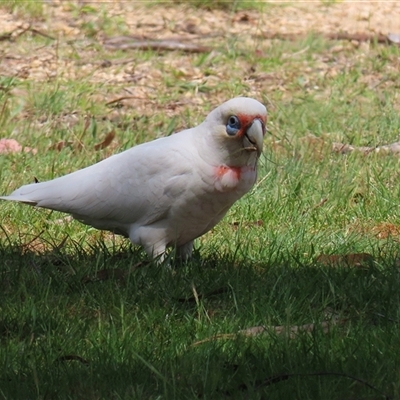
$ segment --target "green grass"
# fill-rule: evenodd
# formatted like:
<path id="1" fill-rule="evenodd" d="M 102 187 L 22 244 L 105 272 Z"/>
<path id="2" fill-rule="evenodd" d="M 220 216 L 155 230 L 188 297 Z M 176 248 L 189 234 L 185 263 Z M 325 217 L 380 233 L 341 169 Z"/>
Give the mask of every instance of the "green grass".
<path id="1" fill-rule="evenodd" d="M 232 96 L 253 94 L 269 107 L 269 131 L 259 169 L 259 181 L 249 195 L 236 203 L 222 222 L 197 241 L 194 259 L 186 265 L 170 268 L 137 264 L 146 261 L 145 253 L 122 239 L 63 219 L 63 214 L 0 202 L 0 398 L 5 399 L 306 399 L 375 399 L 400 397 L 399 272 L 399 159 L 393 155 L 336 154 L 331 151 L 331 143 L 337 141 L 364 147 L 396 142 L 400 126 L 398 84 L 400 73 L 393 66 L 400 56 L 399 48 L 372 44 L 367 53 L 361 48 L 345 48 L 337 57 L 331 54 L 333 43 L 311 35 L 294 42 L 275 41 L 273 46 L 255 38 L 251 46 L 232 37 L 212 42 L 217 51 L 203 55 L 159 53 L 148 51 L 107 53 L 95 40 L 91 28 L 120 32 L 104 13 L 97 26 L 79 25 L 94 42 L 87 48 L 71 50 L 71 44 L 59 43 L 59 60 L 84 61 L 90 50 L 90 61 L 134 59 L 130 65 L 118 64 L 106 80 L 99 81 L 94 70 L 78 68 L 79 78 L 72 79 L 61 73 L 38 83 L 33 79 L 0 77 L 0 138 L 14 138 L 22 144 L 37 149 L 37 153 L 19 153 L 0 156 L 0 194 L 6 194 L 24 183 L 56 177 L 93 163 L 123 149 L 200 122 L 211 108 Z M 317 261 L 320 254 L 344 254 L 370 252 L 375 261 L 361 268 L 353 265 L 326 266 Z M 149 65 L 161 73 L 144 82 L 116 82 L 111 79 L 129 67 L 138 75 Z M 143 87 L 145 109 L 136 108 L 142 103 L 106 103 L 135 91 Z M 316 329 L 292 336 L 277 333 L 275 327 L 291 328 L 313 323 Z M 12 43 L 16 51 L 27 46 L 45 46 L 47 41 L 34 35 L 27 43 L 22 36 Z M 93 148 L 113 129 L 117 135 L 111 146 L 100 151 Z M 267 333 L 252 337 L 237 333 L 254 326 L 267 326 Z M 91 6 L 81 9 L 71 4 L 72 19 L 94 12 Z M 57 152 L 52 146 L 63 140 L 73 142 Z M 195 79 L 189 74 L 192 67 L 199 68 Z M 329 333 L 321 327 L 331 320 Z M 267 383 L 278 374 L 282 379 Z"/>
<path id="2" fill-rule="evenodd" d="M 2 0 L 1 7 L 6 9 L 17 15 L 28 16 L 34 19 L 41 19 L 43 16 L 43 2 L 34 0 Z"/>

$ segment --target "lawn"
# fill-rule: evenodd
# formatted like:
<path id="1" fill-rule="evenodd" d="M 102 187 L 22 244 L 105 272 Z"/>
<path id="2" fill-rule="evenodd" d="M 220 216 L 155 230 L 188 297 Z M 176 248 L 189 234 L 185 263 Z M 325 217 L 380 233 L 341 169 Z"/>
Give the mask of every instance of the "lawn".
<path id="1" fill-rule="evenodd" d="M 396 4 L 330 2 L 302 3 L 236 2 L 216 5 L 211 1 L 138 3 L 24 2 L 14 0 L 0 5 L 0 139 L 15 139 L 23 148 L 0 153 L 0 195 L 5 195 L 23 184 L 50 179 L 90 165 L 124 149 L 199 124 L 210 110 L 229 98 L 242 95 L 256 98 L 268 107 L 268 127 L 256 185 L 215 228 L 197 240 L 192 261 L 169 268 L 149 261 L 144 251 L 118 236 L 87 227 L 59 213 L 6 202 L 0 204 L 0 399 L 400 399 L 400 209 L 400 172 L 398 155 L 381 147 L 398 141 L 400 126 L 400 49 L 395 43 L 381 43 L 377 35 L 386 29 L 400 30 L 393 17 L 400 9 Z M 328 36 L 342 30 L 354 34 L 362 32 L 370 38 L 334 40 Z M 165 40 L 138 48 L 125 48 L 144 40 Z M 178 42 L 187 46 L 182 51 L 161 48 Z M 356 150 L 347 153 L 337 143 L 353 146 Z"/>

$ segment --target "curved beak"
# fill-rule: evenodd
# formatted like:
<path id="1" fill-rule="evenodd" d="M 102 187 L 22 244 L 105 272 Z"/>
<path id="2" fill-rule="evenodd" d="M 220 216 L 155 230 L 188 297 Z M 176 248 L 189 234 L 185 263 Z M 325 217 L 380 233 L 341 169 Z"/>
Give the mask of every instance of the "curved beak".
<path id="1" fill-rule="evenodd" d="M 243 142 L 245 150 L 252 151 L 257 151 L 258 158 L 262 152 L 263 148 L 263 141 L 265 129 L 263 124 L 260 119 L 255 119 L 252 123 L 247 129 L 243 137 Z"/>

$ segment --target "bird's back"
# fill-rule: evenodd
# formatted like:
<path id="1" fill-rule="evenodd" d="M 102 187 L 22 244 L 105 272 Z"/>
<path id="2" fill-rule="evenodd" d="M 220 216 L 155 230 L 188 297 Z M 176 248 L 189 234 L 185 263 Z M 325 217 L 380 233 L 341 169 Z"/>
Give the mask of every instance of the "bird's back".
<path id="1" fill-rule="evenodd" d="M 167 182 L 176 176 L 182 176 L 190 169 L 191 155 L 184 155 L 179 144 L 182 132 L 176 135 L 143 144 L 122 152 L 91 166 L 52 180 L 23 186 L 16 190 L 8 196 L 0 197 L 5 200 L 10 200 L 59 211 L 69 213 L 83 222 L 99 227 L 100 221 L 102 225 L 107 225 L 112 221 L 125 224 L 134 222 L 140 219 L 152 220 L 164 212 L 161 199 L 165 195 L 164 188 Z M 192 148 L 187 146 L 186 152 Z M 98 219 L 98 224 L 92 224 Z"/>

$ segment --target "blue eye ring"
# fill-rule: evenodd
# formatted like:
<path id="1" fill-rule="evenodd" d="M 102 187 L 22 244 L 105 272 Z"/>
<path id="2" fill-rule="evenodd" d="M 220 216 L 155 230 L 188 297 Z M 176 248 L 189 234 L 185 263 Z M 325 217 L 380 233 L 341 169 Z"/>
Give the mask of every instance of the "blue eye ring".
<path id="1" fill-rule="evenodd" d="M 226 131 L 229 136 L 233 136 L 237 134 L 241 127 L 241 125 L 240 121 L 238 117 L 234 115 L 233 115 L 229 117 L 228 120 L 226 127 Z"/>

